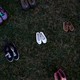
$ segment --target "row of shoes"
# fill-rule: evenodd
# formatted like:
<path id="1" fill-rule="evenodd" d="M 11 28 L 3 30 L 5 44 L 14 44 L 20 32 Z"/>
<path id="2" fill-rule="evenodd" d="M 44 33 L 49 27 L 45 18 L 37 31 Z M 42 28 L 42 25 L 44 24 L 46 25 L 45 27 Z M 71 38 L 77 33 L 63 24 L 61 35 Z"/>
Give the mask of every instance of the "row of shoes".
<path id="1" fill-rule="evenodd" d="M 21 5 L 24 10 L 31 9 L 29 8 L 34 8 L 36 5 L 36 1 L 34 0 L 21 0 Z"/>
<path id="2" fill-rule="evenodd" d="M 4 23 L 2 22 L 8 19 L 8 12 L 7 14 L 6 10 L 4 10 L 1 6 L 0 9 L 0 24 Z"/>

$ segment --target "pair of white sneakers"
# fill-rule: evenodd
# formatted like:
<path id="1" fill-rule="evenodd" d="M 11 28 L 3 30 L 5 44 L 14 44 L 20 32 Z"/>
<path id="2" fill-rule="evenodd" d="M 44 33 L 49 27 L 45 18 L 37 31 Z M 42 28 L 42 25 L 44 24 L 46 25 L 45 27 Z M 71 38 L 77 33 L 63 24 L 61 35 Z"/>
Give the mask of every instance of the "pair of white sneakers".
<path id="1" fill-rule="evenodd" d="M 47 39 L 43 32 L 37 32 L 36 35 L 36 40 L 38 44 L 42 44 L 43 41 L 44 44 L 47 43 Z"/>

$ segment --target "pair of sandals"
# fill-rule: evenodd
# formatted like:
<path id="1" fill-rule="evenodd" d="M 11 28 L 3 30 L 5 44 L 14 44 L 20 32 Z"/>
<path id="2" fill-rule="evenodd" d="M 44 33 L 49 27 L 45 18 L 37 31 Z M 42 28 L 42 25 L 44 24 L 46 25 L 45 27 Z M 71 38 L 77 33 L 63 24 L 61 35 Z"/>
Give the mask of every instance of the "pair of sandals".
<path id="1" fill-rule="evenodd" d="M 74 27 L 72 23 L 70 22 L 63 22 L 63 30 L 66 32 L 70 31 L 74 31 Z"/>
<path id="2" fill-rule="evenodd" d="M 36 1 L 34 0 L 21 0 L 21 4 L 23 9 L 26 10 L 30 8 L 34 8 L 36 5 Z"/>
<path id="3" fill-rule="evenodd" d="M 1 7 L 0 8 L 0 24 L 4 23 L 2 22 L 6 20 L 7 20 L 8 16 L 7 12 Z"/>
<path id="4" fill-rule="evenodd" d="M 38 44 L 42 44 L 43 41 L 44 44 L 47 43 L 47 39 L 43 32 L 37 32 L 36 35 L 36 41 Z"/>
<path id="5" fill-rule="evenodd" d="M 65 73 L 60 69 L 58 71 L 54 73 L 54 80 L 67 80 Z"/>
<path id="6" fill-rule="evenodd" d="M 9 62 L 13 62 L 13 60 L 17 60 L 15 61 L 19 60 L 19 54 L 14 44 L 12 43 L 7 43 L 4 47 L 5 56 L 6 58 Z"/>

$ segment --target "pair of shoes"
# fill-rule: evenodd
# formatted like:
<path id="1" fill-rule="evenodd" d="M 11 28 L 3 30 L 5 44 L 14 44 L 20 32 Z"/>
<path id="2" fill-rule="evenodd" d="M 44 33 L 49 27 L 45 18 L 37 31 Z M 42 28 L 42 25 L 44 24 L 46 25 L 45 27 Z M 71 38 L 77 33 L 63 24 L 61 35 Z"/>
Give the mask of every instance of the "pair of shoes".
<path id="1" fill-rule="evenodd" d="M 24 10 L 26 10 L 30 8 L 34 8 L 36 5 L 36 1 L 34 0 L 21 0 L 21 5 Z"/>
<path id="2" fill-rule="evenodd" d="M 65 73 L 60 69 L 58 71 L 54 73 L 54 79 L 57 80 L 67 80 Z"/>
<path id="3" fill-rule="evenodd" d="M 70 31 L 74 31 L 74 27 L 71 22 L 63 22 L 63 30 L 66 32 Z"/>
<path id="4" fill-rule="evenodd" d="M 0 8 L 0 24 L 4 23 L 2 22 L 6 20 L 7 20 L 8 16 L 7 12 L 1 7 Z"/>
<path id="5" fill-rule="evenodd" d="M 44 44 L 47 43 L 47 39 L 43 32 L 37 32 L 36 35 L 36 40 L 38 44 L 41 44 L 43 41 Z"/>
<path id="6" fill-rule="evenodd" d="M 15 61 L 19 60 L 19 54 L 14 44 L 12 43 L 7 43 L 4 48 L 5 55 L 6 59 L 10 62 L 13 62 L 13 60 L 17 60 Z"/>

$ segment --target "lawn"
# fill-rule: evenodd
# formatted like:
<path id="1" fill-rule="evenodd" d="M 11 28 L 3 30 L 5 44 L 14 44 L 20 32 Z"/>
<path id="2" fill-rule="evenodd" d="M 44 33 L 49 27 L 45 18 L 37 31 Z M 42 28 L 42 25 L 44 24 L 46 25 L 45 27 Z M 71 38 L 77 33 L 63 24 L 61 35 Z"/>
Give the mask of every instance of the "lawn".
<path id="1" fill-rule="evenodd" d="M 37 0 L 38 5 L 37 6 L 35 9 L 31 9 L 27 11 L 22 10 L 19 0 L 0 0 L 0 5 L 1 5 L 7 10 L 9 15 L 9 19 L 6 21 L 5 21 L 3 25 L 0 25 L 0 80 L 49 80 L 52 78 L 53 78 L 52 80 L 54 80 L 53 75 L 54 75 L 54 72 L 60 68 L 65 72 L 68 79 L 69 80 L 80 80 L 80 1 L 78 0 Z M 15 61 L 11 63 L 10 63 L 5 59 L 3 49 L 4 41 L 7 39 L 15 43 L 20 54 L 20 58 L 17 62 Z M 45 44 L 38 45 L 36 42 L 35 35 L 37 31 L 43 31 L 45 34 L 48 40 L 49 41 Z M 73 24 L 75 28 L 76 29 L 72 32 L 69 32 L 67 33 L 63 31 L 63 22 L 65 21 L 71 21 Z M 47 1 L 49 2 L 46 2 Z"/>

